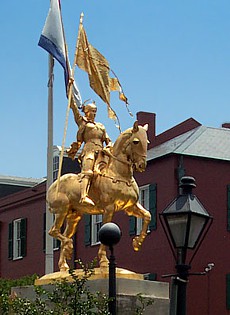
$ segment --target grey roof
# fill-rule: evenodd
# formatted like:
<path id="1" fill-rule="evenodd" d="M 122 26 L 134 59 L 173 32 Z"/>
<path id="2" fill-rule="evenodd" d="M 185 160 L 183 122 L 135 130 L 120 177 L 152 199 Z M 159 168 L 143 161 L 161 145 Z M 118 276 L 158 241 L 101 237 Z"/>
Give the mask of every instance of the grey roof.
<path id="1" fill-rule="evenodd" d="M 37 185 L 41 183 L 47 179 L 44 178 L 37 179 L 33 178 L 27 178 L 14 176 L 10 176 L 2 175 L 0 173 L 0 184 L 9 185 L 13 185 L 27 187 L 32 187 Z"/>
<path id="2" fill-rule="evenodd" d="M 164 143 L 150 149 L 147 154 L 147 159 L 148 161 L 171 153 L 178 154 L 209 158 L 230 161 L 230 128 L 216 128 L 201 126 L 196 128 L 172 139 Z"/>

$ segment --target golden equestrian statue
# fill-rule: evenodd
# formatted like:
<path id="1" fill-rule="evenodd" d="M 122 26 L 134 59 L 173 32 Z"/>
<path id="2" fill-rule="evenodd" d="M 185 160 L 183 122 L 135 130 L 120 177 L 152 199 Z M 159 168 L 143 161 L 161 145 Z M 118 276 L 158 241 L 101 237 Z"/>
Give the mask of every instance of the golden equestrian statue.
<path id="1" fill-rule="evenodd" d="M 78 174 L 66 174 L 60 177 L 59 184 L 56 180 L 50 187 L 47 193 L 47 200 L 50 212 L 55 214 L 55 221 L 49 232 L 51 236 L 61 241 L 61 248 L 59 262 L 58 264 L 60 271 L 67 271 L 69 268 L 67 260 L 72 258 L 73 242 L 72 238 L 76 231 L 79 222 L 85 214 L 93 215 L 98 214 L 103 214 L 103 223 L 111 222 L 115 213 L 119 211 L 123 211 L 130 216 L 132 215 L 143 219 L 143 224 L 141 232 L 139 236 L 134 237 L 133 242 L 133 247 L 135 251 L 139 250 L 147 234 L 147 230 L 151 217 L 150 212 L 143 207 L 139 202 L 139 190 L 136 182 L 133 176 L 133 170 L 143 172 L 146 167 L 147 146 L 148 142 L 147 135 L 147 131 L 148 125 L 140 126 L 136 120 L 133 127 L 126 130 L 119 135 L 113 146 L 110 146 L 111 142 L 106 133 L 103 125 L 94 121 L 96 110 L 95 104 L 84 108 L 85 116 L 81 116 L 77 108 L 72 103 L 71 107 L 74 113 L 75 119 L 79 127 L 77 138 L 77 142 L 73 143 L 68 152 L 73 158 L 83 141 L 85 143 L 81 154 L 82 168 L 82 173 Z M 106 247 L 100 244 L 98 255 L 101 269 L 108 266 L 108 260 L 106 254 Z M 61 229 L 65 222 L 65 229 L 62 234 Z M 109 145 L 103 149 L 103 143 Z"/>

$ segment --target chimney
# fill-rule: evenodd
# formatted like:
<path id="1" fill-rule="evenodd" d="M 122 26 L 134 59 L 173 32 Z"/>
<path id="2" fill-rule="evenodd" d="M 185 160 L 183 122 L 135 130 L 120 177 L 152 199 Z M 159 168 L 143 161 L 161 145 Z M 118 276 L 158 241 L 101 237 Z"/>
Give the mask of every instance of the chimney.
<path id="1" fill-rule="evenodd" d="M 150 142 L 149 146 L 148 147 L 149 149 L 153 147 L 154 142 L 156 134 L 156 115 L 155 113 L 145 112 L 137 112 L 137 119 L 139 124 L 143 126 L 146 124 L 148 124 L 148 132 L 147 130 L 148 139 Z"/>
<path id="2" fill-rule="evenodd" d="M 229 128 L 230 130 L 230 123 L 223 123 L 222 126 L 222 128 Z"/>

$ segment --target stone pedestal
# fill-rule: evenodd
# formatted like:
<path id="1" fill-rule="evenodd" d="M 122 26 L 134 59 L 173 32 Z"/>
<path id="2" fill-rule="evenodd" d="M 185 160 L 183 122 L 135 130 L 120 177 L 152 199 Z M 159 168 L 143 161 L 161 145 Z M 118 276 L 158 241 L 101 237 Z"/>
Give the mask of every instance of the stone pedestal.
<path id="1" fill-rule="evenodd" d="M 139 275 L 128 271 L 120 270 L 117 275 L 116 283 L 117 295 L 117 315 L 134 315 L 138 306 L 142 306 L 138 297 L 139 293 L 144 299 L 149 299 L 154 303 L 148 306 L 147 306 L 143 314 L 146 315 L 154 314 L 159 315 L 169 315 L 169 284 L 165 282 L 151 281 L 143 279 L 143 275 Z M 101 277 L 96 273 L 93 278 L 88 281 L 87 284 L 91 292 L 100 291 L 108 295 L 108 274 Z M 25 287 L 17 287 L 11 289 L 16 293 L 18 297 L 25 297 L 30 299 L 34 299 L 35 295 L 33 286 L 29 286 Z M 52 290 L 52 284 L 48 284 L 51 280 L 48 281 L 48 275 L 37 280 L 35 285 L 43 285 L 46 289 Z M 56 273 L 49 276 L 50 279 L 58 278 Z M 59 279 L 64 277 L 63 273 Z"/>
<path id="2" fill-rule="evenodd" d="M 141 306 L 140 302 L 138 298 L 138 293 L 144 298 L 152 300 L 153 304 L 146 307 L 144 315 L 169 315 L 169 284 L 164 282 L 153 281 L 143 280 L 127 279 L 117 278 L 116 282 L 117 296 L 117 315 L 124 315 L 122 314 L 130 315 L 135 314 L 135 311 L 138 305 Z M 99 290 L 104 293 L 108 294 L 108 279 L 99 279 L 93 280 L 88 282 L 90 290 L 94 291 Z"/>

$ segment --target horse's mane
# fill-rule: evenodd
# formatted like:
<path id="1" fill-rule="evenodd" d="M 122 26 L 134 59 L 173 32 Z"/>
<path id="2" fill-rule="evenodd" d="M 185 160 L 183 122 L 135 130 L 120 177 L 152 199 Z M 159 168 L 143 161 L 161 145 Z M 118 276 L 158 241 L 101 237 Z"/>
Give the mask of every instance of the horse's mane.
<path id="1" fill-rule="evenodd" d="M 113 146 L 109 148 L 105 148 L 101 151 L 99 153 L 95 163 L 94 172 L 97 174 L 103 174 L 105 171 L 106 167 L 108 164 L 110 159 L 110 155 L 118 154 L 116 153 L 124 151 L 124 148 L 126 148 L 126 142 L 128 141 L 132 134 L 132 128 L 130 128 L 120 134 L 116 140 Z"/>
<path id="2" fill-rule="evenodd" d="M 130 128 L 120 134 L 115 142 L 113 146 L 113 151 L 115 151 L 115 153 L 118 149 L 119 151 L 124 148 L 125 144 L 130 137 L 132 136 L 132 132 L 133 128 Z"/>

